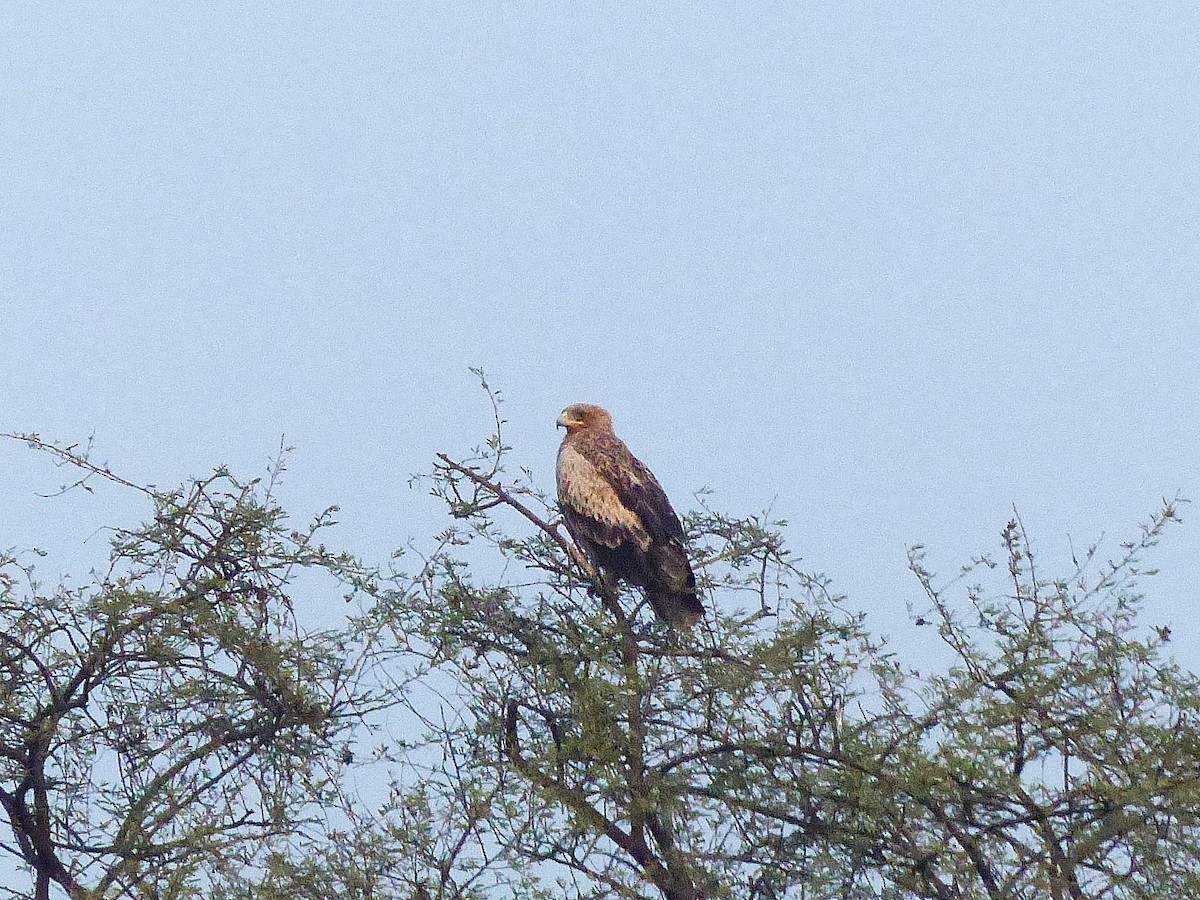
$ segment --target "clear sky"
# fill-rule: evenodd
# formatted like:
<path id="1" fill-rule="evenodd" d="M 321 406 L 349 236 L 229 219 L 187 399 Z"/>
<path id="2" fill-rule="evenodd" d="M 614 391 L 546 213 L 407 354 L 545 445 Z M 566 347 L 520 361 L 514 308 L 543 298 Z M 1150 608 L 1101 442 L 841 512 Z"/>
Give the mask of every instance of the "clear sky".
<path id="1" fill-rule="evenodd" d="M 558 411 L 572 401 L 600 402 L 682 509 L 706 485 L 723 511 L 748 514 L 772 505 L 807 567 L 824 572 L 903 647 L 923 640 L 904 612 L 918 585 L 904 570 L 905 546 L 923 541 L 941 572 L 993 547 L 1015 504 L 1051 572 L 1069 566 L 1068 540 L 1115 547 L 1166 494 L 1199 495 L 1200 301 L 1200 6 L 1192 2 L 555 4 L 519 2 L 5 3 L 0 14 L 0 427 L 73 442 L 95 434 L 96 457 L 136 480 L 169 485 L 223 463 L 256 475 L 284 436 L 296 448 L 284 499 L 299 516 L 341 503 L 341 541 L 373 560 L 446 524 L 433 500 L 406 484 L 440 450 L 459 453 L 488 434 L 488 407 L 467 367 L 481 365 L 504 394 L 514 457 L 550 489 Z M 62 550 L 44 564 L 50 576 L 104 552 L 98 524 L 124 524 L 147 510 L 115 490 L 38 500 L 65 477 L 18 445 L 0 446 L 0 547 L 36 543 Z M 1200 533 L 1189 521 L 1156 557 L 1164 572 L 1149 587 L 1154 620 L 1174 623 L 1180 655 L 1196 657 Z"/>

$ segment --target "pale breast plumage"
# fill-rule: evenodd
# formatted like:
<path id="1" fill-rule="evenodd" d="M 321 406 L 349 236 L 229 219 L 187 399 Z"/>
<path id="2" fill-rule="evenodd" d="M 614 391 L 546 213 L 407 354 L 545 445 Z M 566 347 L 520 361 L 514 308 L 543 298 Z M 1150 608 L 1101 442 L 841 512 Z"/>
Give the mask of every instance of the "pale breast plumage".
<path id="1" fill-rule="evenodd" d="M 560 497 L 576 510 L 601 522 L 626 529 L 629 538 L 644 549 L 650 544 L 650 538 L 638 516 L 621 502 L 614 488 L 585 456 L 565 442 L 559 450 L 557 465 L 557 481 Z"/>

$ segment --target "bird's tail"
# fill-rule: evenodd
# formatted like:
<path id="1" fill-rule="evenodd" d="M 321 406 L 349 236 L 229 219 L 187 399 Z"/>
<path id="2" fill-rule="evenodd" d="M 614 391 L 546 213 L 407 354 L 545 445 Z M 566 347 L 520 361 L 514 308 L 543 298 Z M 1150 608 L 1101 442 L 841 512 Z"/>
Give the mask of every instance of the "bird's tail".
<path id="1" fill-rule="evenodd" d="M 687 592 L 674 592 L 661 589 L 649 588 L 646 593 L 646 598 L 659 618 L 676 628 L 687 628 L 692 626 L 703 617 L 704 608 L 695 591 Z"/>
<path id="2" fill-rule="evenodd" d="M 649 562 L 646 581 L 646 597 L 657 615 L 673 627 L 690 627 L 703 617 L 704 608 L 697 594 L 696 581 L 682 542 L 676 539 L 652 545 L 649 551 Z"/>

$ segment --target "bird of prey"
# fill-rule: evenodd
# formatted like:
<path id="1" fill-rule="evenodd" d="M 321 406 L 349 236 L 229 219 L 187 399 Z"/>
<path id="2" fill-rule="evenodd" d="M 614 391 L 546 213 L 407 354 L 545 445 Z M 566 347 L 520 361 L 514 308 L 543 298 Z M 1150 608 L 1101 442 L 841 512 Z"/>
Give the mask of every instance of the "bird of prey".
<path id="1" fill-rule="evenodd" d="M 598 405 L 574 404 L 562 411 L 557 424 L 567 430 L 557 456 L 557 493 L 563 519 L 573 539 L 600 570 L 644 589 L 646 598 L 658 617 L 674 627 L 691 626 L 703 616 L 704 608 L 697 594 L 695 578 L 687 557 L 682 525 L 657 479 L 614 433 L 610 414 Z"/>

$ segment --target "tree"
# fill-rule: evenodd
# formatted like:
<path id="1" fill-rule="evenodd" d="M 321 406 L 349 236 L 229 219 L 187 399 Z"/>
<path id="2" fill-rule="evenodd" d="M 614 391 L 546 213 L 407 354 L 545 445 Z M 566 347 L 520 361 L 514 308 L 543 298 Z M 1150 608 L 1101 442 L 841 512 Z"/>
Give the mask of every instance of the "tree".
<path id="1" fill-rule="evenodd" d="M 1019 520 L 1003 528 L 1003 557 L 982 559 L 948 587 L 939 587 L 916 547 L 910 563 L 930 602 L 917 621 L 936 631 L 952 660 L 943 673 L 907 672 L 823 578 L 802 572 L 785 549 L 780 522 L 723 516 L 704 505 L 686 518 L 696 569 L 717 610 L 697 632 L 675 634 L 644 614 L 637 591 L 616 593 L 599 580 L 552 523 L 555 506 L 523 477 L 506 476 L 507 448 L 498 430 L 473 459 L 440 458 L 430 485 L 460 524 L 427 561 L 415 586 L 392 597 L 414 652 L 454 685 L 454 718 L 426 715 L 430 743 L 446 753 L 413 788 L 448 835 L 412 879 L 436 897 L 489 896 L 484 873 L 521 884 L 516 895 L 691 898 L 876 897 L 1153 897 L 1197 892 L 1197 778 L 1200 774 L 1195 678 L 1165 656 L 1166 632 L 1138 627 L 1140 562 L 1177 516 L 1177 503 L 1167 503 L 1116 561 L 1102 564 L 1094 549 L 1060 578 L 1041 575 Z M 504 561 L 499 577 L 482 578 L 478 545 L 493 547 Z M 394 833 L 410 835 L 403 814 Z"/>
<path id="2" fill-rule="evenodd" d="M 268 481 L 241 483 L 224 469 L 176 491 L 159 492 L 132 484 L 76 452 L 28 435 L 18 437 L 80 472 L 79 484 L 102 478 L 145 494 L 154 516 L 142 527 L 115 532 L 109 568 L 83 587 L 44 588 L 23 555 L 8 554 L 0 560 L 0 803 L 13 839 L 4 846 L 32 871 L 33 897 L 43 900 L 55 884 L 72 898 L 201 896 L 205 883 L 240 860 L 252 860 L 264 843 L 302 829 L 334 792 L 349 727 L 384 698 L 359 689 L 355 647 L 342 634 L 305 633 L 291 615 L 290 595 L 299 572 L 323 572 L 339 587 L 357 578 L 352 559 L 327 551 L 316 539 L 332 522 L 330 510 L 304 530 L 290 531 L 272 495 L 279 466 Z"/>
<path id="3" fill-rule="evenodd" d="M 511 474 L 498 404 L 493 435 L 468 458 L 441 456 L 422 483 L 445 502 L 453 522 L 406 574 L 377 571 L 315 547 L 303 534 L 282 542 L 270 515 L 271 558 L 314 566 L 331 574 L 361 602 L 341 633 L 306 637 L 289 618 L 288 649 L 257 663 L 263 628 L 248 557 L 218 576 L 203 566 L 221 529 L 196 546 L 156 526 L 141 533 L 155 552 L 120 551 L 146 565 L 167 553 L 178 576 L 163 597 L 209 597 L 212 606 L 242 611 L 212 618 L 204 645 L 227 654 L 215 672 L 266 670 L 277 707 L 264 706 L 234 733 L 271 734 L 246 750 L 245 768 L 232 770 L 216 808 L 236 829 L 153 845 L 195 847 L 181 882 L 217 898 L 668 898 L 1141 898 L 1194 895 L 1200 886 L 1198 681 L 1167 657 L 1168 632 L 1138 624 L 1143 559 L 1178 515 L 1169 502 L 1113 562 L 1091 550 L 1058 578 L 1044 574 L 1018 519 L 1003 528 L 1001 555 L 982 558 L 943 585 L 914 547 L 910 566 L 928 601 L 914 621 L 936 633 L 950 661 L 942 672 L 907 670 L 825 577 L 804 571 L 786 548 L 781 522 L 721 514 L 703 497 L 686 521 L 695 569 L 712 612 L 696 630 L 674 632 L 645 609 L 640 594 L 602 580 L 555 524 L 555 504 L 521 471 Z M 150 822 L 134 795 L 84 795 L 60 789 L 62 824 L 98 807 L 116 821 Z M 103 863 L 163 885 L 174 858 L 120 845 Z M 172 836 L 211 816 L 212 794 L 174 794 Z M 351 757 L 387 787 L 374 804 L 354 794 L 338 776 Z M 18 672 L 32 710 L 45 708 L 44 680 L 32 661 Z M 178 500 L 160 509 L 187 508 L 213 525 L 238 505 Z M 136 629 L 152 607 L 143 602 L 107 615 Z M 277 797 L 275 819 L 256 810 L 247 829 L 247 798 Z M 77 859 L 79 843 L 61 826 L 50 847 Z M 238 683 L 247 717 L 259 702 L 252 675 Z M 239 848 L 235 865 L 215 865 L 224 841 Z M 286 592 L 270 578 L 261 586 L 286 609 Z M 174 684 L 173 661 L 149 677 Z M 318 787 L 305 798 L 287 791 L 297 783 Z M 350 753 L 352 716 L 361 724 Z M 148 736 L 173 723 L 147 723 Z M 245 622 L 226 637 L 228 620 Z"/>

